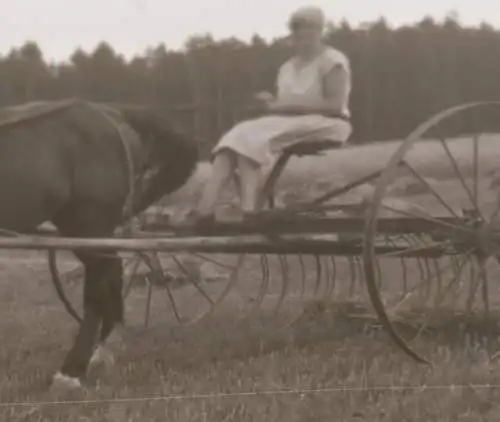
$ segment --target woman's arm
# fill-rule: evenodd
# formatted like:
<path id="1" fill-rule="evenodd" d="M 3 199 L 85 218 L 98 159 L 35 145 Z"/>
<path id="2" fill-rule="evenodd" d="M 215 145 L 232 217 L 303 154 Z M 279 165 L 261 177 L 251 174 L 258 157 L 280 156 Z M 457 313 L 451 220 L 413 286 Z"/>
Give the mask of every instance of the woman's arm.
<path id="1" fill-rule="evenodd" d="M 349 76 L 344 66 L 340 64 L 333 67 L 324 77 L 324 98 L 319 100 L 304 99 L 299 97 L 295 100 L 289 100 L 285 102 L 277 100 L 268 102 L 268 112 L 271 114 L 289 114 L 293 115 L 312 114 L 320 114 L 336 116 L 341 115 L 343 111 L 342 109 L 345 99 L 348 94 L 347 90 L 349 86 Z"/>

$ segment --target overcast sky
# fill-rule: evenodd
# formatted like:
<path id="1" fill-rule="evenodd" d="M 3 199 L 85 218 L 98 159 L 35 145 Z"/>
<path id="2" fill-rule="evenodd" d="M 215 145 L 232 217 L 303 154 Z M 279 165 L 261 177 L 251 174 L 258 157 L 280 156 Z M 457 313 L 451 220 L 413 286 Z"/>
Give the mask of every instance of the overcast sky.
<path id="1" fill-rule="evenodd" d="M 288 15 L 293 9 L 305 5 L 318 5 L 322 7 L 330 20 L 338 21 L 344 18 L 355 25 L 384 15 L 393 25 L 417 21 L 428 14 L 440 19 L 453 10 L 457 11 L 463 24 L 476 24 L 484 20 L 500 28 L 500 2 L 496 0 L 278 0 L 10 0 L 3 0 L 0 22 L 0 54 L 4 54 L 14 46 L 19 46 L 27 40 L 36 40 L 42 48 L 47 59 L 65 60 L 77 46 L 90 51 L 100 40 L 106 40 L 118 51 L 129 57 L 161 42 L 172 48 L 182 47 L 186 38 L 192 34 L 210 32 L 217 38 L 235 36 L 247 41 L 254 32 L 268 38 L 281 35 L 286 31 L 285 24 Z"/>

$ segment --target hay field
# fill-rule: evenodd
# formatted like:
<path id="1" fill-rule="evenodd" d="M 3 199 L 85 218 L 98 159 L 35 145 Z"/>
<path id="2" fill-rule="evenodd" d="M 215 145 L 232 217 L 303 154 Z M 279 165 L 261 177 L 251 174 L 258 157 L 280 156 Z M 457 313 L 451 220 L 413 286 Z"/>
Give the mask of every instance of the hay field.
<path id="1" fill-rule="evenodd" d="M 163 295 L 157 295 L 149 330 L 142 331 L 143 291 L 134 292 L 127 306 L 129 324 L 123 335 L 123 343 L 115 344 L 116 364 L 111 368 L 97 368 L 89 374 L 89 388 L 68 398 L 85 401 L 54 404 L 43 403 L 57 399 L 47 389 L 49 378 L 58 366 L 72 339 L 75 326 L 55 297 L 42 253 L 20 253 L 2 252 L 0 264 L 0 421 L 107 421 L 291 421 L 500 421 L 500 379 L 500 359 L 489 360 L 485 348 L 473 342 L 463 344 L 458 326 L 449 325 L 447 335 L 423 336 L 414 346 L 434 363 L 433 368 L 416 365 L 392 346 L 374 320 L 357 318 L 358 310 L 337 298 L 320 307 L 309 305 L 292 326 L 284 327 L 288 313 L 296 316 L 299 304 L 293 298 L 285 303 L 279 318 L 273 320 L 265 309 L 246 319 L 238 318 L 242 298 L 259 284 L 260 269 L 250 264 L 236 291 L 227 299 L 213 318 L 199 325 L 180 329 L 174 327 Z M 385 144 L 345 150 L 320 158 L 296 160 L 288 169 L 280 185 L 282 202 L 294 201 L 360 176 L 383 166 L 398 144 Z M 426 176 L 445 183 L 443 190 L 453 199 L 449 176 L 432 144 L 424 143 L 415 149 L 413 159 Z M 170 203 L 189 203 L 193 200 L 208 169 L 202 165 L 200 171 L 186 187 L 171 198 Z M 483 190 L 491 192 L 492 174 L 500 149 L 492 145 L 485 153 L 481 169 L 485 181 Z M 467 162 L 470 151 L 457 142 L 454 152 Z M 74 264 L 69 260 L 62 264 L 69 269 Z M 406 199 L 420 202 L 418 195 Z M 491 294 L 500 297 L 497 288 Z M 389 267 L 385 274 L 392 276 Z"/>

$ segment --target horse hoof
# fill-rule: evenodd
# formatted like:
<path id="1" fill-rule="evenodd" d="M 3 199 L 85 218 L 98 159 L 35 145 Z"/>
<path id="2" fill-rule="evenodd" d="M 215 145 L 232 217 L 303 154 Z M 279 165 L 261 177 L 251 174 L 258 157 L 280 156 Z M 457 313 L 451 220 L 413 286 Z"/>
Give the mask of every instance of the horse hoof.
<path id="1" fill-rule="evenodd" d="M 110 367 L 114 365 L 114 358 L 111 352 L 105 347 L 101 345 L 96 348 L 91 358 L 89 363 L 89 367 L 93 367 L 103 365 L 107 367 Z"/>
<path id="2" fill-rule="evenodd" d="M 71 377 L 63 374 L 61 372 L 57 372 L 54 376 L 52 381 L 51 390 L 56 392 L 73 391 L 80 390 L 82 389 L 82 385 L 79 379 L 75 377 Z"/>

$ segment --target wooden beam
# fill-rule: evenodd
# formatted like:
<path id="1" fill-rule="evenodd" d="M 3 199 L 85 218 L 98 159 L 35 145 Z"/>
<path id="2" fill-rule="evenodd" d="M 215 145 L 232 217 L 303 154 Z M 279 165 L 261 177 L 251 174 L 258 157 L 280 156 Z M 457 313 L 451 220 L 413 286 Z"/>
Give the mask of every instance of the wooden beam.
<path id="1" fill-rule="evenodd" d="M 362 244 L 358 242 L 347 242 L 337 240 L 335 236 L 298 236 L 290 235 L 279 238 L 271 238 L 259 235 L 229 237 L 149 238 L 110 238 L 106 239 L 27 236 L 21 236 L 14 238 L 0 238 L 0 249 L 63 250 L 127 251 L 132 252 L 141 251 L 214 253 L 237 254 L 245 253 L 252 254 L 291 254 L 349 256 L 362 254 Z M 377 254 L 400 254 L 404 256 L 438 257 L 447 254 L 461 253 L 462 247 L 452 251 L 444 249 L 438 244 L 416 251 L 412 251 L 411 245 L 389 246 L 382 245 L 377 248 Z"/>

